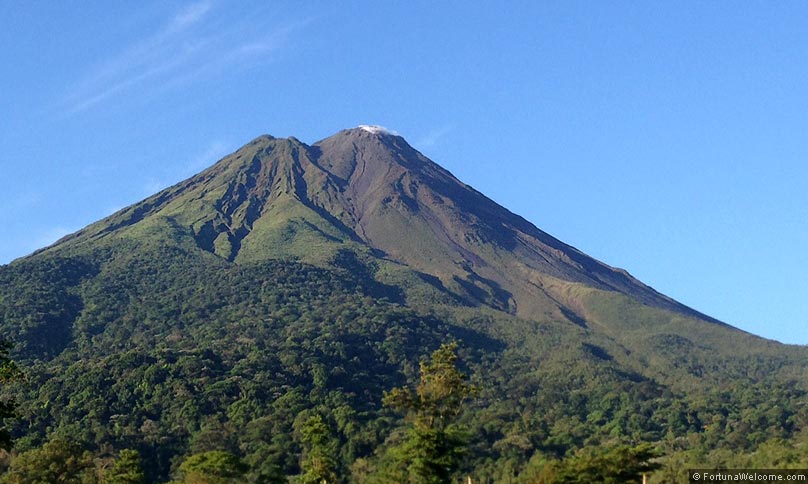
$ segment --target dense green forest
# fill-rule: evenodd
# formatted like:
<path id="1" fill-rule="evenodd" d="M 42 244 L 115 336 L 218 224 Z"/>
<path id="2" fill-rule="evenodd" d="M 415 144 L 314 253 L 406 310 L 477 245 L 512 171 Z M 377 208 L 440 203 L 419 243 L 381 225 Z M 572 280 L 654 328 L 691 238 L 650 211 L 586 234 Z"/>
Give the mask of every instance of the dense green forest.
<path id="1" fill-rule="evenodd" d="M 618 468 L 625 472 L 653 472 L 651 482 L 680 482 L 688 466 L 808 466 L 805 395 L 802 376 L 788 354 L 774 351 L 734 356 L 690 348 L 684 338 L 668 334 L 663 345 L 633 350 L 593 331 L 564 322 L 529 322 L 489 308 L 404 302 L 401 290 L 368 277 L 376 268 L 342 252 L 330 270 L 288 260 L 236 265 L 210 254 L 204 257 L 177 247 L 128 241 L 67 255 L 40 256 L 0 267 L 0 326 L 22 375 L 3 380 L 4 401 L 16 401 L 16 417 L 5 420 L 15 445 L 4 459 L 4 482 L 283 482 L 399 482 L 406 474 L 411 482 L 459 482 L 470 475 L 474 482 L 579 482 L 580 475 L 605 482 L 625 482 L 626 475 L 592 477 L 595 470 Z M 423 400 L 424 380 L 443 354 L 443 371 L 454 375 L 457 394 Z M 428 405 L 451 406 L 439 417 L 451 420 L 438 429 L 423 426 Z M 442 455 L 444 474 L 415 469 L 434 455 Z M 663 355 L 659 348 L 677 349 Z"/>

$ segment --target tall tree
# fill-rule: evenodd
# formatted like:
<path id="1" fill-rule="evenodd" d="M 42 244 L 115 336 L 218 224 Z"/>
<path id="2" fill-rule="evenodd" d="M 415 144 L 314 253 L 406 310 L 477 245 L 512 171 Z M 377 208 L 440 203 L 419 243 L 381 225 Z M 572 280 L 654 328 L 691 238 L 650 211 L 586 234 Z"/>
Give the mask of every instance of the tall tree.
<path id="1" fill-rule="evenodd" d="M 111 470 L 105 476 L 107 484 L 140 484 L 144 482 L 145 478 L 141 462 L 140 454 L 135 450 L 129 449 L 125 449 L 120 452 L 119 456 Z"/>
<path id="2" fill-rule="evenodd" d="M 476 394 L 478 389 L 467 382 L 467 376 L 457 369 L 456 342 L 443 345 L 432 354 L 429 362 L 422 362 L 420 366 L 420 381 L 414 391 L 409 388 L 396 388 L 384 395 L 383 404 L 404 414 L 411 423 L 403 443 L 390 451 L 395 459 L 406 468 L 407 480 L 413 484 L 438 484 L 451 482 L 452 476 L 460 465 L 467 441 L 467 436 L 457 424 L 457 420 L 463 410 L 464 402 Z"/>
<path id="3" fill-rule="evenodd" d="M 221 451 L 209 451 L 193 455 L 186 459 L 180 467 L 180 471 L 185 475 L 183 483 L 190 484 L 235 484 L 243 481 L 243 477 L 247 470 L 246 466 L 241 462 L 239 458 L 229 452 Z"/>
<path id="4" fill-rule="evenodd" d="M 336 470 L 338 461 L 337 454 L 338 444 L 332 436 L 329 428 L 321 415 L 315 415 L 308 418 L 302 426 L 301 433 L 304 450 L 301 466 L 302 473 L 297 480 L 298 484 L 330 484 L 337 481 Z"/>

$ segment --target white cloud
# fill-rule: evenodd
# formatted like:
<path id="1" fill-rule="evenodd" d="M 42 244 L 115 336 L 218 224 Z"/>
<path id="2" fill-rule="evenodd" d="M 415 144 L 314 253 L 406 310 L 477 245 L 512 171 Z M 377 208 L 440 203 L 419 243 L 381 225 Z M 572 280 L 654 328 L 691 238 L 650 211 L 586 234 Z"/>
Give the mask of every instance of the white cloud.
<path id="1" fill-rule="evenodd" d="M 169 27 L 169 31 L 182 30 L 200 21 L 208 12 L 212 7 L 212 1 L 202 1 L 188 5 L 175 15 Z"/>
<path id="2" fill-rule="evenodd" d="M 358 128 L 371 133 L 376 134 L 387 134 L 392 135 L 399 136 L 399 133 L 395 131 L 379 125 L 359 125 Z"/>
<path id="3" fill-rule="evenodd" d="M 103 103 L 121 99 L 125 96 L 144 97 L 193 82 L 202 81 L 208 76 L 225 72 L 234 65 L 243 68 L 268 60 L 267 56 L 284 44 L 288 35 L 310 21 L 287 23 L 267 32 L 265 25 L 258 29 L 250 15 L 233 16 L 226 10 L 230 5 L 223 4 L 218 12 L 212 1 L 202 1 L 188 5 L 177 12 L 152 34 L 133 42 L 112 57 L 102 60 L 96 68 L 90 70 L 81 81 L 73 85 L 62 101 L 61 108 L 65 114 L 70 115 L 91 109 Z"/>

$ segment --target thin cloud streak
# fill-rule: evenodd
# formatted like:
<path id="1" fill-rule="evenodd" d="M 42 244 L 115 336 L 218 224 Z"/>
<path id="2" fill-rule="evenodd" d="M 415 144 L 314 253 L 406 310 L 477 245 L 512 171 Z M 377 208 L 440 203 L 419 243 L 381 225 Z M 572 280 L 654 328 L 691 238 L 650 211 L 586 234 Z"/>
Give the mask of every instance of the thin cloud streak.
<path id="1" fill-rule="evenodd" d="M 233 66 L 245 68 L 267 60 L 269 55 L 284 44 L 289 35 L 310 21 L 296 22 L 280 26 L 269 34 L 256 30 L 246 18 L 226 19 L 226 13 L 214 17 L 211 13 L 216 10 L 211 0 L 188 5 L 165 23 L 164 27 L 153 34 L 134 43 L 90 72 L 81 82 L 77 83 L 63 99 L 60 111 L 67 116 L 73 115 L 121 98 L 130 94 L 141 99 L 192 82 L 200 82 Z"/>
<path id="2" fill-rule="evenodd" d="M 74 88 L 71 98 L 83 97 L 100 98 L 106 93 L 115 91 L 117 86 L 123 86 L 134 83 L 152 73 L 160 70 L 159 66 L 164 65 L 165 61 L 160 61 L 166 52 L 180 42 L 187 30 L 200 21 L 212 6 L 210 2 L 191 4 L 175 15 L 165 27 L 156 33 L 131 45 L 116 56 L 105 61 Z M 87 96 L 88 92 L 101 91 L 95 95 Z"/>
<path id="3" fill-rule="evenodd" d="M 176 14 L 169 27 L 169 31 L 182 30 L 196 23 L 204 17 L 213 6 L 211 1 L 202 1 L 186 6 L 183 10 Z"/>

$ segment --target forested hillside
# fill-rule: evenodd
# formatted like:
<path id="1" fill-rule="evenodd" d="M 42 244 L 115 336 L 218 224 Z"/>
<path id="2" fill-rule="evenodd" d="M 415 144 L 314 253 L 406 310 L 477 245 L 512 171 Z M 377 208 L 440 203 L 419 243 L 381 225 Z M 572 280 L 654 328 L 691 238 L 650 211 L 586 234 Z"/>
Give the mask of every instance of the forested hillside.
<path id="1" fill-rule="evenodd" d="M 234 265 L 211 256 L 201 258 L 170 247 L 127 245 L 75 258 L 47 257 L 2 267 L 2 320 L 27 378 L 6 389 L 17 397 L 20 417 L 11 423 L 18 453 L 58 439 L 77 444 L 104 459 L 124 449 L 137 450 L 146 464 L 146 476 L 152 483 L 167 480 L 187 456 L 213 450 L 229 451 L 248 466 L 247 480 L 276 479 L 300 473 L 302 445 L 300 427 L 312 415 L 322 415 L 330 436 L 338 443 L 337 474 L 342 482 L 361 478 L 362 462 L 374 461 L 403 420 L 381 406 L 384 392 L 418 379 L 417 363 L 444 342 L 457 341 L 462 368 L 480 389 L 480 396 L 467 405 L 461 419 L 471 437 L 463 470 L 481 479 L 505 480 L 521 475 L 530 460 L 559 458 L 579 448 L 652 442 L 665 454 L 687 449 L 704 458 L 714 451 L 750 452 L 773 439 L 789 438 L 805 424 L 804 389 L 791 376 L 787 357 L 774 352 L 753 357 L 701 359 L 683 345 L 668 375 L 638 372 L 619 363 L 625 349 L 580 327 L 572 331 L 561 323 L 534 324 L 499 312 L 440 306 L 426 313 L 397 304 L 395 290 L 356 276 L 356 271 L 322 269 L 300 263 L 271 261 L 253 265 Z M 690 377 L 697 372 L 702 385 L 685 392 L 667 383 Z"/>
<path id="2" fill-rule="evenodd" d="M 421 469 L 412 482 L 455 482 L 470 475 L 474 482 L 572 482 L 587 475 L 590 482 L 625 482 L 627 475 L 597 476 L 598 469 L 620 468 L 632 475 L 653 472 L 651 482 L 680 482 L 686 468 L 730 465 L 805 466 L 808 350 L 761 339 L 693 311 L 618 270 L 591 258 L 490 201 L 392 135 L 355 128 L 309 146 L 293 139 L 262 137 L 194 177 L 96 223 L 35 254 L 0 268 L 0 336 L 13 345 L 10 354 L 25 376 L 3 382 L 3 395 L 16 401 L 18 416 L 6 422 L 16 444 L 5 458 L 5 482 L 288 482 L 399 482 L 409 469 Z M 432 367 L 455 377 L 462 398 L 425 383 Z M 426 409 L 451 408 L 451 423 L 434 428 Z M 418 463 L 445 462 L 429 481 Z"/>

